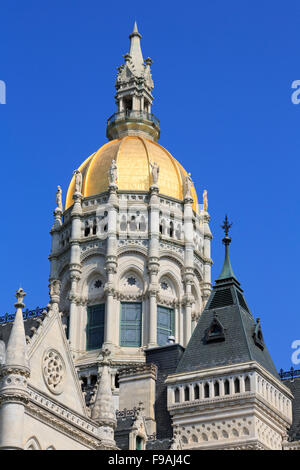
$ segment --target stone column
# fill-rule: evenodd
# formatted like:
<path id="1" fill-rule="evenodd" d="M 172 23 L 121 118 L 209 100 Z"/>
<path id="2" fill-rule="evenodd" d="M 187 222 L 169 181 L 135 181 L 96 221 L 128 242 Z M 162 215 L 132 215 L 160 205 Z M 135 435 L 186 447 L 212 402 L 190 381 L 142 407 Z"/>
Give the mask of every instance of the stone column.
<path id="1" fill-rule="evenodd" d="M 50 231 L 51 237 L 52 237 L 51 252 L 49 256 L 50 264 L 50 275 L 49 279 L 50 283 L 53 280 L 58 279 L 57 265 L 57 261 L 58 253 L 60 249 L 60 233 L 62 225 L 61 219 L 62 215 L 62 211 L 58 206 L 54 212 L 54 223 Z"/>
<path id="2" fill-rule="evenodd" d="M 191 336 L 192 308 L 194 300 L 192 293 L 192 288 L 194 276 L 194 257 L 193 234 L 193 208 L 192 210 L 193 199 L 188 195 L 184 200 L 184 224 L 185 246 L 184 269 L 185 293 L 183 301 L 185 308 L 184 331 L 184 346 L 187 345 Z"/>
<path id="3" fill-rule="evenodd" d="M 74 204 L 71 214 L 72 224 L 72 229 L 70 243 L 70 263 L 69 268 L 70 272 L 71 288 L 69 296 L 70 303 L 69 324 L 69 337 L 71 348 L 74 353 L 79 347 L 79 334 L 78 329 L 79 325 L 78 318 L 78 300 L 79 296 L 78 287 L 78 283 L 81 277 L 80 247 L 81 232 L 82 200 L 82 194 L 76 191 L 73 196 Z"/>
<path id="4" fill-rule="evenodd" d="M 159 289 L 158 279 L 159 269 L 159 196 L 158 198 L 159 188 L 155 183 L 150 188 L 149 215 L 149 240 L 148 257 L 149 285 L 149 338 L 148 347 L 153 347 L 157 345 L 157 296 Z"/>
<path id="5" fill-rule="evenodd" d="M 116 310 L 114 306 L 115 288 L 114 284 L 115 280 L 115 275 L 117 271 L 117 241 L 116 237 L 117 233 L 117 217 L 119 206 L 119 202 L 117 194 L 117 185 L 114 183 L 110 183 L 109 187 L 108 210 L 108 219 L 107 242 L 106 262 L 105 267 L 107 275 L 107 282 L 105 287 L 106 297 L 105 322 L 104 343 L 105 347 L 110 348 L 115 342 L 116 316 Z"/>
<path id="6" fill-rule="evenodd" d="M 201 285 L 202 295 L 203 309 L 204 309 L 211 292 L 211 267 L 212 263 L 211 256 L 211 245 L 212 235 L 209 226 L 210 217 L 208 213 L 209 212 L 201 211 L 201 216 L 203 225 L 204 247 L 204 256 L 203 277 L 203 281 Z"/>

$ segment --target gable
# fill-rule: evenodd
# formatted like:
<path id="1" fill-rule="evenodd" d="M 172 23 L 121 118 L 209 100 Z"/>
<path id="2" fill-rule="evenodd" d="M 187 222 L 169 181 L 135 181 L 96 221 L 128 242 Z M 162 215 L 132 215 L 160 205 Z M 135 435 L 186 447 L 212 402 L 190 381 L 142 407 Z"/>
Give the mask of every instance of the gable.
<path id="1" fill-rule="evenodd" d="M 84 400 L 79 381 L 74 365 L 70 349 L 65 334 L 59 313 L 51 311 L 45 319 L 33 336 L 28 347 L 28 356 L 31 373 L 28 384 L 57 401 L 61 404 L 81 414 L 87 416 Z"/>

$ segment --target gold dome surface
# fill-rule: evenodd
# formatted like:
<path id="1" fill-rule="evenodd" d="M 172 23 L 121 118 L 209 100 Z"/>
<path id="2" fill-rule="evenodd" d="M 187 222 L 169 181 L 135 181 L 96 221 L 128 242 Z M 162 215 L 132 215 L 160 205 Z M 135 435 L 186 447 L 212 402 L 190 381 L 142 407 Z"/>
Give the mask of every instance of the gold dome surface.
<path id="1" fill-rule="evenodd" d="M 119 190 L 138 191 L 149 191 L 152 181 L 150 162 L 156 162 L 160 168 L 158 183 L 160 194 L 180 200 L 184 199 L 184 180 L 187 173 L 183 167 L 177 161 L 164 147 L 155 142 L 139 136 L 127 136 L 120 139 L 110 141 L 104 145 L 97 151 L 85 160 L 79 168 L 83 177 L 83 182 L 82 193 L 84 197 L 93 196 L 108 190 L 108 171 L 113 159 L 115 160 L 118 168 L 118 178 L 117 182 Z M 75 184 L 74 175 L 68 189 L 66 199 L 65 209 L 68 209 L 73 203 L 73 196 Z M 192 187 L 193 207 L 194 212 L 198 212 L 198 201 L 196 192 L 194 187 Z"/>

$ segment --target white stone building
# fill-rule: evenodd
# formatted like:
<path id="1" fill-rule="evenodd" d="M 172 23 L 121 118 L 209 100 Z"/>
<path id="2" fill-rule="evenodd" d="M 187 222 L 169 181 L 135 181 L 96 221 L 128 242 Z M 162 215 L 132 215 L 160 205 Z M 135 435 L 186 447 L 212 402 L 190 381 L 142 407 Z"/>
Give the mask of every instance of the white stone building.
<path id="1" fill-rule="evenodd" d="M 0 449 L 181 449 L 256 448 L 267 449 L 298 448 L 297 438 L 287 443 L 287 433 L 292 421 L 292 393 L 279 378 L 262 338 L 260 322 L 255 323 L 230 265 L 228 250 L 229 237 L 225 236 L 226 254 L 224 268 L 212 292 L 209 218 L 206 190 L 200 208 L 191 176 L 169 152 L 157 143 L 160 133 L 160 121 L 151 113 L 153 84 L 150 67 L 151 58 L 143 59 L 140 44 L 141 37 L 135 24 L 130 40 L 130 50 L 118 72 L 116 83 L 116 112 L 107 122 L 108 142 L 83 162 L 71 179 L 63 211 L 61 190 L 58 186 L 50 257 L 50 302 L 45 311 L 23 321 L 22 314 L 24 290 L 18 289 L 15 322 L 2 322 L 0 350 Z"/>

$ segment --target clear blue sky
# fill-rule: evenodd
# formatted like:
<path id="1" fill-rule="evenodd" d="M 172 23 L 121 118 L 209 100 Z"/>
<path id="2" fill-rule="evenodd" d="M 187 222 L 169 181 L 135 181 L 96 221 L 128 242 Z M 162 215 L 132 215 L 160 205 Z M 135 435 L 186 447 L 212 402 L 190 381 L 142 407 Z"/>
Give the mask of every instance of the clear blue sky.
<path id="1" fill-rule="evenodd" d="M 114 84 L 116 71 L 129 47 L 129 36 L 136 18 L 141 33 L 144 57 L 150 56 L 154 61 L 152 69 L 155 86 L 153 111 L 161 120 L 161 143 L 190 171 L 200 196 L 204 188 L 208 189 L 209 209 L 211 216 L 213 270 L 211 278 L 216 279 L 222 267 L 223 253 L 221 225 L 225 212 L 233 222 L 231 256 L 234 271 L 241 283 L 253 314 L 261 317 L 264 335 L 276 365 L 285 369 L 291 366 L 291 341 L 300 339 L 299 300 L 299 192 L 300 106 L 291 103 L 291 82 L 300 78 L 300 3 L 296 1 L 247 0 L 165 1 L 73 1 L 3 0 L 1 4 L 0 27 L 0 78 L 7 84 L 7 105 L 0 105 L 1 207 L 1 314 L 13 311 L 14 293 L 21 284 L 27 293 L 26 304 L 29 308 L 46 305 L 48 301 L 50 230 L 53 219 L 56 187 L 59 183 L 65 193 L 73 170 L 89 155 L 105 143 L 106 120 L 114 111 Z"/>

